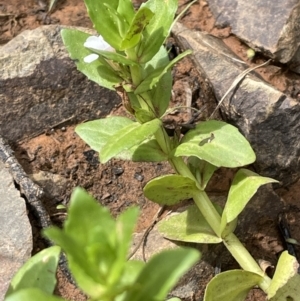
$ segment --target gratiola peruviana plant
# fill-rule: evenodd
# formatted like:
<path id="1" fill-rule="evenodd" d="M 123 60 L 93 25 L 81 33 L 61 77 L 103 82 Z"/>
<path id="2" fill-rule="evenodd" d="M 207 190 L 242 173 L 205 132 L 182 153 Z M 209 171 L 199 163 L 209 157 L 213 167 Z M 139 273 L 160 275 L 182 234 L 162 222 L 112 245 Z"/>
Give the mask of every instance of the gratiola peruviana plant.
<path id="1" fill-rule="evenodd" d="M 136 12 L 130 0 L 85 0 L 87 10 L 97 32 L 94 36 L 74 29 L 63 29 L 62 37 L 71 58 L 76 62 L 77 68 L 89 78 L 101 86 L 116 91 L 122 98 L 124 107 L 132 118 L 113 116 L 81 124 L 76 129 L 76 133 L 98 153 L 102 164 L 114 158 L 139 162 L 157 162 L 168 161 L 174 170 L 174 174 L 164 175 L 151 180 L 144 188 L 144 195 L 154 202 L 163 205 L 172 205 L 191 197 L 195 204 L 184 211 L 161 222 L 159 228 L 165 237 L 175 240 L 197 243 L 223 243 L 239 264 L 242 269 L 223 272 L 212 279 L 206 289 L 204 301 L 231 301 L 244 300 L 252 287 L 258 286 L 267 294 L 267 298 L 274 301 L 299 300 L 299 279 L 296 259 L 285 252 L 281 255 L 273 280 L 267 276 L 234 233 L 240 214 L 260 186 L 277 181 L 259 175 L 244 168 L 239 169 L 234 178 L 224 208 L 213 204 L 205 191 L 206 186 L 214 172 L 220 167 L 236 168 L 251 164 L 255 161 L 255 155 L 249 143 L 235 127 L 224 122 L 212 120 L 201 122 L 183 136 L 176 134 L 170 138 L 164 128 L 162 120 L 167 111 L 171 95 L 172 82 L 171 71 L 172 66 L 185 56 L 192 53 L 188 49 L 170 62 L 164 43 L 170 32 L 178 6 L 177 0 L 150 0 L 142 4 Z M 59 234 L 51 231 L 47 234 L 61 246 L 72 259 L 71 271 L 80 277 L 80 269 L 85 270 L 84 261 L 80 262 L 80 256 L 76 257 L 60 238 Z M 115 300 L 101 296 L 101 285 L 92 300 Z M 131 294 L 131 300 L 163 300 L 160 294 L 158 299 L 146 298 L 144 294 L 134 298 Z M 111 286 L 117 288 L 116 275 L 112 275 Z M 102 266 L 103 272 L 108 267 Z"/>
<path id="2" fill-rule="evenodd" d="M 253 163 L 255 159 L 255 155 L 249 143 L 235 127 L 220 121 L 212 121 L 201 122 L 183 136 L 169 137 L 163 126 L 162 117 L 166 112 L 170 100 L 172 81 L 170 69 L 176 62 L 191 51 L 186 51 L 170 62 L 166 51 L 163 45 L 170 31 L 178 5 L 176 0 L 163 1 L 159 0 L 150 0 L 143 4 L 136 13 L 130 1 L 101 1 L 85 0 L 92 21 L 99 35 L 109 46 L 93 47 L 87 44 L 90 35 L 70 30 L 64 30 L 61 35 L 72 59 L 78 60 L 77 67 L 92 80 L 107 88 L 116 90 L 122 97 L 124 107 L 132 115 L 131 119 L 124 117 L 110 117 L 81 124 L 76 128 L 76 132 L 95 150 L 99 153 L 102 164 L 113 158 L 136 161 L 168 161 L 176 173 L 152 179 L 144 188 L 144 193 L 147 198 L 162 205 L 170 205 L 175 204 L 186 198 L 194 198 L 195 206 L 200 210 L 193 210 L 195 217 L 184 212 L 160 223 L 160 230 L 167 238 L 202 243 L 214 243 L 223 242 L 229 251 L 237 261 L 242 269 L 219 274 L 208 286 L 205 295 L 205 300 L 243 300 L 250 288 L 257 285 L 268 294 L 268 298 L 276 298 L 274 291 L 285 285 L 284 280 L 277 284 L 266 275 L 234 234 L 238 216 L 261 185 L 277 181 L 269 178 L 262 177 L 247 169 L 240 169 L 235 176 L 224 208 L 218 208 L 210 200 L 205 191 L 206 185 L 216 169 L 220 167 L 237 168 Z M 221 284 L 224 294 L 218 296 L 214 288 Z M 85 63 L 86 57 L 95 54 L 95 61 Z M 189 227 L 199 231 L 187 236 Z M 294 262 L 294 258 L 284 253 L 287 261 Z M 294 269 L 287 279 L 297 274 Z M 236 285 L 236 279 L 244 284 Z M 279 264 L 277 270 L 283 269 Z"/>

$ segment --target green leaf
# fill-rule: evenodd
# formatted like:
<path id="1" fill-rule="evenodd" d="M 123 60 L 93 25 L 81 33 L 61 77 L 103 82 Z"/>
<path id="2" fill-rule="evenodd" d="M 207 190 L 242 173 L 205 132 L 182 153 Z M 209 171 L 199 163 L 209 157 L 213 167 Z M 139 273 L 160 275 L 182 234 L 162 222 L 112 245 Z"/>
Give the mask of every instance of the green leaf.
<path id="1" fill-rule="evenodd" d="M 115 116 L 109 116 L 106 118 L 87 122 L 81 124 L 76 127 L 75 131 L 80 137 L 82 139 L 94 150 L 99 152 L 106 143 L 107 143 L 108 139 L 120 130 L 135 122 L 130 119 L 125 117 Z"/>
<path id="2" fill-rule="evenodd" d="M 225 237 L 231 233 L 233 233 L 234 232 L 236 228 L 238 223 L 238 219 L 236 218 L 230 222 L 226 223 L 225 227 L 223 229 L 223 225 L 221 222 L 221 237 Z"/>
<path id="3" fill-rule="evenodd" d="M 179 55 L 165 66 L 160 68 L 155 69 L 152 73 L 147 76 L 134 91 L 135 94 L 140 94 L 147 91 L 151 90 L 160 80 L 167 71 L 175 64 L 181 59 L 185 56 L 191 54 L 192 52 L 191 50 L 187 50 Z"/>
<path id="4" fill-rule="evenodd" d="M 102 148 L 100 152 L 100 160 L 102 164 L 108 161 L 112 158 L 117 155 L 124 150 L 128 150 L 133 147 L 140 144 L 144 141 L 150 138 L 158 130 L 161 125 L 161 122 L 158 118 L 143 124 L 136 122 L 125 127 L 120 130 L 110 137 Z"/>
<path id="5" fill-rule="evenodd" d="M 174 151 L 174 156 L 194 156 L 206 161 L 217 167 L 228 167 L 232 168 L 247 165 L 253 163 L 255 160 L 255 155 L 249 143 L 241 133 L 233 126 L 221 121 L 212 120 L 200 123 L 195 129 L 191 130 L 185 135 L 180 144 Z"/>
<path id="6" fill-rule="evenodd" d="M 123 152 L 120 154 L 124 154 L 125 158 L 127 154 L 128 156 L 128 160 L 131 160 L 135 162 L 159 162 L 166 161 L 168 160 L 168 156 L 161 150 L 161 148 L 155 138 L 150 140 L 146 140 L 142 143 L 129 149 L 127 152 Z"/>
<path id="7" fill-rule="evenodd" d="M 102 56 L 107 59 L 115 62 L 121 64 L 130 66 L 137 65 L 137 63 L 127 58 L 123 55 L 115 52 L 109 51 L 100 50 L 92 48 L 87 48 L 89 49 L 93 52 L 91 53 L 96 53 Z"/>
<path id="8" fill-rule="evenodd" d="M 270 178 L 262 177 L 255 173 L 249 170 L 245 169 L 240 169 L 236 174 L 234 178 L 231 186 L 226 204 L 223 213 L 221 223 L 221 228 L 220 232 L 223 232 L 227 224 L 234 220 L 243 210 L 252 197 L 256 192 L 260 186 L 270 183 L 274 183 L 279 181 Z"/>
<path id="9" fill-rule="evenodd" d="M 105 40 L 108 43 L 115 49 L 120 50 L 122 39 L 122 32 L 127 32 L 129 25 L 124 17 L 124 12 L 123 12 L 118 13 L 117 9 L 118 9 L 119 0 L 103 0 L 99 1 L 91 0 L 85 0 L 85 2 L 89 16 L 94 26 L 97 31 Z M 123 14 L 123 16 L 120 14 L 121 13 Z"/>
<path id="10" fill-rule="evenodd" d="M 5 301 L 65 301 L 64 299 L 54 296 L 52 296 L 48 294 L 37 288 L 26 288 L 28 289 L 23 289 L 12 294 L 5 298 Z"/>
<path id="11" fill-rule="evenodd" d="M 60 247 L 56 246 L 52 246 L 38 253 L 32 257 L 24 264 L 13 278 L 11 282 L 8 290 L 6 294 L 6 297 L 14 293 L 23 289 L 30 288 L 37 288 L 48 294 L 52 294 L 56 285 L 56 271 L 60 254 Z"/>
<path id="12" fill-rule="evenodd" d="M 198 192 L 198 189 L 195 182 L 189 178 L 179 175 L 165 175 L 156 178 L 148 182 L 144 188 L 144 193 L 147 198 L 154 202 L 158 203 L 162 205 L 173 205 L 185 199 L 192 198 L 194 194 Z"/>
<path id="13" fill-rule="evenodd" d="M 153 113 L 148 110 L 137 108 L 139 109 L 134 109 L 135 111 L 135 116 L 137 120 L 141 123 L 145 123 L 152 120 L 153 118 Z"/>
<path id="14" fill-rule="evenodd" d="M 158 229 L 166 238 L 177 241 L 181 241 L 195 243 L 201 243 L 210 244 L 223 242 L 221 238 L 217 237 L 212 229 L 206 221 L 202 214 L 199 210 L 196 205 L 190 205 L 188 209 L 181 213 L 176 213 L 173 215 L 167 217 L 163 220 L 158 223 Z M 219 212 L 221 211 L 219 207 L 215 205 Z"/>
<path id="15" fill-rule="evenodd" d="M 166 297 L 170 289 L 176 284 L 179 279 L 199 258 L 199 252 L 195 250 L 181 248 L 179 249 L 164 251 L 152 257 L 141 272 L 135 282 L 135 284 L 129 292 L 124 301 L 137 301 L 144 300 L 142 301 L 164 300 Z"/>
<path id="16" fill-rule="evenodd" d="M 280 287 L 273 298 L 269 299 L 271 301 L 297 301 L 300 295 L 300 276 L 299 274 L 295 274 L 294 276 L 290 278 L 286 284 L 282 287 Z"/>
<path id="17" fill-rule="evenodd" d="M 65 210 L 68 208 L 64 205 L 60 204 L 56 206 L 56 209 L 61 210 Z"/>
<path id="18" fill-rule="evenodd" d="M 121 48 L 124 50 L 125 49 L 133 48 L 140 41 L 141 37 L 141 35 L 146 25 L 147 25 L 154 15 L 152 11 L 146 7 L 141 7 L 135 15 L 133 20 L 121 44 Z"/>
<path id="19" fill-rule="evenodd" d="M 214 277 L 209 283 L 206 288 L 205 292 L 204 301 L 244 301 L 247 295 L 251 288 L 258 284 L 264 279 L 260 276 L 254 273 L 242 270 L 231 270 L 219 274 Z"/>
<path id="20" fill-rule="evenodd" d="M 150 9 L 154 14 L 154 16 L 146 27 L 144 32 L 142 41 L 139 46 L 139 50 L 138 55 L 140 63 L 145 63 L 149 61 L 159 50 L 168 35 L 169 35 L 174 17 L 178 7 L 178 0 L 150 0 L 143 4 L 142 3 L 142 7 L 146 7 Z"/>
<path id="21" fill-rule="evenodd" d="M 171 70 L 168 70 L 161 78 L 157 84 L 151 90 L 147 92 L 150 96 L 151 101 L 157 115 L 157 116 L 161 117 L 166 111 L 168 107 L 171 98 L 172 84 L 172 79 Z M 169 57 L 166 49 L 162 46 L 157 53 L 145 66 L 145 71 L 144 78 L 151 73 L 156 69 L 164 66 L 169 63 Z"/>
<path id="22" fill-rule="evenodd" d="M 97 298 L 106 292 L 106 279 L 108 276 L 107 268 L 115 259 L 115 255 L 112 250 L 116 240 L 116 235 L 114 231 L 113 221 L 109 214 L 108 209 L 100 206 L 96 203 L 94 199 L 81 189 L 77 188 L 73 193 L 71 198 L 71 202 L 68 213 L 68 217 L 64 225 L 64 229 L 62 230 L 56 227 L 49 228 L 44 231 L 45 235 L 63 249 L 67 256 L 70 269 L 79 287 L 86 293 L 92 297 Z M 102 244 L 102 250 L 97 251 L 99 254 L 92 253 L 93 246 L 97 246 L 97 242 Z M 103 257 L 103 262 L 99 257 L 101 254 Z M 110 239 L 108 239 L 108 233 L 110 230 Z M 107 254 L 109 250 L 111 254 Z M 102 269 L 98 269 L 101 265 Z"/>
<path id="23" fill-rule="evenodd" d="M 94 150 L 101 153 L 102 148 L 107 142 L 109 138 L 123 128 L 135 122 L 127 118 L 123 117 L 114 116 L 85 123 L 78 125 L 75 130 L 78 135 Z M 149 139 L 151 140 L 146 140 L 142 143 L 127 150 L 123 151 L 114 157 L 124 160 L 129 160 L 137 162 L 159 162 L 168 160 L 167 154 L 163 153 L 160 147 L 155 139 Z"/>
<path id="24" fill-rule="evenodd" d="M 127 287 L 129 287 L 134 284 L 137 278 L 141 272 L 145 265 L 145 262 L 136 260 L 130 260 L 126 262 L 126 267 L 125 265 L 124 271 L 120 280 L 120 286 Z M 124 299 L 123 297 L 122 300 Z"/>
<path id="25" fill-rule="evenodd" d="M 121 214 L 116 222 L 111 216 L 108 209 L 100 206 L 97 202 L 82 189 L 78 188 L 73 192 L 67 218 L 63 230 L 53 227 L 45 230 L 45 235 L 57 244 L 61 246 L 67 256 L 70 269 L 79 287 L 86 293 L 95 299 L 101 299 L 105 296 L 109 295 L 114 296 L 119 293 L 116 290 L 116 285 L 120 280 L 126 265 L 129 246 L 134 226 L 137 219 L 137 208 L 132 208 Z"/>
<path id="26" fill-rule="evenodd" d="M 161 117 L 166 111 L 168 107 L 171 98 L 172 86 L 172 79 L 171 70 L 168 70 L 160 79 L 158 83 L 149 91 L 148 92 L 151 96 L 153 106 L 157 115 L 155 116 Z"/>
<path id="27" fill-rule="evenodd" d="M 289 255 L 287 251 L 284 251 L 281 255 L 278 262 L 275 273 L 268 290 L 268 300 L 275 301 L 279 301 L 298 300 L 300 295 L 300 275 L 296 273 L 298 273 L 298 269 L 299 265 L 296 258 L 293 256 Z"/>
<path id="28" fill-rule="evenodd" d="M 130 24 L 131 24 L 133 19 L 135 15 L 135 12 L 132 1 L 130 0 L 121 0 L 123 1 L 118 1 L 118 5 L 117 12 L 124 18 L 125 18 L 127 23 Z"/>
<path id="29" fill-rule="evenodd" d="M 82 60 L 92 52 L 83 46 L 86 40 L 90 35 L 86 33 L 77 30 L 69 29 L 63 29 L 61 32 L 62 38 L 72 60 L 74 60 L 77 66 L 77 69 L 87 76 L 91 80 L 102 86 L 112 90 L 114 90 L 114 86 L 123 81 L 118 75 L 106 62 L 99 59 L 91 63 L 86 63 Z"/>
<path id="30" fill-rule="evenodd" d="M 207 184 L 218 167 L 215 166 L 206 161 L 205 161 L 193 156 L 192 156 L 188 158 L 188 160 L 189 168 L 197 179 L 200 185 L 201 189 L 205 189 Z"/>
<path id="31" fill-rule="evenodd" d="M 127 260 L 128 252 L 131 246 L 132 234 L 134 230 L 138 215 L 138 207 L 133 207 L 123 212 L 117 217 L 115 226 L 115 230 L 117 234 L 116 239 L 117 237 L 117 247 L 115 251 L 116 253 L 116 259 L 110 268 L 110 272 L 109 277 L 107 280 L 112 286 L 117 283 L 118 283 L 119 279 L 122 274 L 125 267 L 128 267 Z M 130 267 L 136 272 L 139 270 L 140 266 L 136 265 Z"/>

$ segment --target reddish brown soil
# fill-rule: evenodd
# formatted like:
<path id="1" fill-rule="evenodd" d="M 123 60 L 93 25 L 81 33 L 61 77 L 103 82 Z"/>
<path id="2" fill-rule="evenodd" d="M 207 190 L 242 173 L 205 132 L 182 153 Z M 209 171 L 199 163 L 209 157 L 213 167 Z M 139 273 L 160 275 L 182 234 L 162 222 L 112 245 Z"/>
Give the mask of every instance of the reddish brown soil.
<path id="1" fill-rule="evenodd" d="M 55 207 L 59 204 L 68 205 L 70 194 L 75 186 L 85 187 L 101 204 L 109 207 L 114 216 L 131 205 L 137 205 L 142 209 L 137 231 L 142 231 L 148 227 L 157 211 L 158 206 L 146 200 L 142 193 L 142 189 L 146 182 L 155 176 L 171 172 L 170 168 L 167 164 L 149 163 L 145 164 L 125 162 L 113 160 L 106 164 L 100 166 L 96 154 L 85 145 L 74 132 L 74 125 L 66 128 L 57 127 L 48 133 L 21 143 L 16 147 L 16 154 L 27 173 L 35 173 L 41 170 L 57 174 L 64 178 L 67 183 L 63 194 L 55 199 L 50 199 L 46 205 L 54 222 L 61 223 L 64 215 L 57 215 L 58 211 Z M 51 13 L 47 13 L 47 1 L 43 0 L 33 1 L 12 0 L 8 1 L 0 0 L 0 44 L 4 44 L 21 32 L 27 29 L 32 29 L 45 24 L 60 24 L 93 27 L 87 16 L 83 0 L 56 0 L 57 4 Z M 187 94 L 191 91 L 193 95 L 193 107 L 203 110 L 198 120 L 204 119 L 212 112 L 214 101 L 213 95 L 207 83 L 194 69 L 188 59 L 185 59 L 174 68 L 174 81 L 172 106 L 185 105 Z M 188 27 L 206 31 L 223 39 L 228 46 L 242 59 L 246 61 L 250 66 L 261 63 L 265 58 L 258 56 L 252 61 L 247 61 L 247 46 L 230 34 L 230 28 L 216 28 L 215 23 L 206 3 L 201 0 L 197 4 L 193 5 L 189 12 L 182 18 L 182 22 Z M 262 77 L 282 91 L 290 92 L 296 98 L 300 96 L 299 92 L 300 88 L 296 86 L 293 74 L 288 72 L 281 66 L 270 65 L 258 71 Z M 299 202 L 297 198 L 300 194 L 299 182 L 290 187 L 277 190 L 290 206 L 294 207 L 295 211 L 290 213 L 291 230 L 294 237 L 300 242 L 300 233 L 298 224 L 299 216 Z M 58 277 L 59 281 L 57 292 L 69 300 L 87 300 L 84 296 L 59 273 Z M 227 172 L 221 171 L 216 176 L 209 189 L 215 192 L 222 192 L 226 190 L 230 181 L 230 177 Z M 166 120 L 167 124 L 186 122 L 191 118 L 189 114 L 179 111 Z M 253 289 L 247 300 L 265 300 L 265 296 Z M 111 114 L 124 115 L 123 109 L 119 106 Z M 202 290 L 211 275 L 204 273 L 203 277 Z M 268 230 L 269 224 L 264 223 L 265 232 L 277 232 L 273 228 Z M 181 10 L 186 1 L 179 1 Z M 144 1 L 134 1 L 136 6 Z M 36 239 L 38 234 L 36 229 Z"/>

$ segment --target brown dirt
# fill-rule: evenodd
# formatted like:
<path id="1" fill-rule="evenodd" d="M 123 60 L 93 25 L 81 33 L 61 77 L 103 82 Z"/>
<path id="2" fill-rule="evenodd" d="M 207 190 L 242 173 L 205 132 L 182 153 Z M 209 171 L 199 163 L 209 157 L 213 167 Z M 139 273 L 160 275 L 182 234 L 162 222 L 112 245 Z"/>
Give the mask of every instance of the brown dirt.
<path id="1" fill-rule="evenodd" d="M 171 171 L 167 164 L 153 163 L 135 163 L 112 160 L 108 163 L 103 165 L 99 164 L 97 154 L 89 149 L 74 132 L 74 125 L 66 128 L 58 127 L 42 135 L 20 143 L 15 148 L 17 157 L 27 173 L 32 174 L 41 170 L 60 175 L 66 182 L 64 193 L 54 199 L 49 198 L 46 205 L 54 222 L 60 224 L 64 216 L 58 215 L 57 204 L 68 205 L 70 194 L 75 186 L 85 187 L 101 204 L 109 207 L 112 213 L 116 215 L 131 205 L 138 205 L 141 209 L 141 214 L 138 225 L 137 231 L 143 231 L 148 227 L 159 207 L 145 199 L 142 192 L 142 188 L 151 178 Z M 87 16 L 83 0 L 58 0 L 55 8 L 52 12 L 47 14 L 47 1 L 43 0 L 33 1 L 9 0 L 11 1 L 0 1 L 0 45 L 4 44 L 21 32 L 27 29 L 33 29 L 44 24 L 60 24 L 93 27 Z M 189 60 L 185 58 L 173 71 L 174 79 L 172 106 L 185 105 L 188 92 L 192 92 L 193 98 L 192 106 L 203 111 L 196 121 L 204 119 L 212 112 L 214 104 L 214 97 L 207 82 L 194 69 Z M 182 19 L 183 23 L 190 28 L 206 31 L 224 40 L 227 45 L 243 60 L 251 66 L 261 63 L 265 58 L 258 55 L 253 61 L 247 61 L 247 46 L 230 34 L 230 28 L 217 28 L 205 1 L 199 0 Z M 290 93 L 300 100 L 300 88 L 294 79 L 294 75 L 288 72 L 285 66 L 271 65 L 257 70 L 262 77 L 280 90 Z M 293 237 L 300 241 L 300 230 L 297 222 L 300 217 L 299 203 L 297 198 L 300 194 L 300 186 L 298 182 L 290 187 L 278 189 L 278 193 L 284 198 L 290 209 L 289 220 Z M 62 274 L 58 273 L 59 283 L 56 292 L 69 300 L 86 300 L 85 296 L 80 293 L 74 286 L 68 283 Z M 231 174 L 221 169 L 216 175 L 209 188 L 213 193 L 226 191 L 230 183 Z M 192 115 L 177 110 L 175 114 L 165 120 L 169 127 L 175 123 L 180 123 L 188 121 Z M 276 239 L 280 240 L 274 225 L 267 222 L 264 225 L 264 233 L 275 233 Z M 265 296 L 253 289 L 247 300 L 265 300 Z M 202 290 L 211 276 L 210 272 L 205 273 L 201 282 Z M 118 107 L 111 113 L 117 115 L 124 115 L 122 107 Z M 35 252 L 43 247 L 36 240 L 35 245 Z M 35 227 L 35 238 L 39 237 L 39 228 Z M 137 6 L 144 1 L 133 1 Z M 180 1 L 180 10 L 186 1 Z M 259 258 L 264 258 L 263 249 Z M 253 248 L 257 247 L 253 242 Z"/>

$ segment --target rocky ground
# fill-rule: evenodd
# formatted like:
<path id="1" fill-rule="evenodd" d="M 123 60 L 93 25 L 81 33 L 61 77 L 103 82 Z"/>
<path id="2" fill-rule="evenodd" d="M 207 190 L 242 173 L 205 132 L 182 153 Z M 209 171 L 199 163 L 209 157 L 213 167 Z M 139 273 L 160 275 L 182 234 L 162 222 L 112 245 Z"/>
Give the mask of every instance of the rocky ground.
<path id="1" fill-rule="evenodd" d="M 174 80 L 172 106 L 191 105 L 202 112 L 193 122 L 209 119 L 214 110 L 235 80 L 236 84 L 228 93 L 214 117 L 224 119 L 237 126 L 249 140 L 257 155 L 257 163 L 251 168 L 264 175 L 273 177 L 281 181 L 275 192 L 269 187 L 261 190 L 241 218 L 237 233 L 255 258 L 267 260 L 276 265 L 278 255 L 285 247 L 278 232 L 277 215 L 283 211 L 288 219 L 293 237 L 300 241 L 299 221 L 300 209 L 298 197 L 300 188 L 298 183 L 300 146 L 299 137 L 300 88 L 299 63 L 299 37 L 296 31 L 299 13 L 296 1 L 288 1 L 272 11 L 269 4 L 264 2 L 259 10 L 245 1 L 236 9 L 232 1 L 200 1 L 192 6 L 173 30 L 173 37 L 169 42 L 176 50 L 193 49 L 193 56 L 185 59 L 175 67 L 173 74 Z M 115 215 L 134 203 L 141 208 L 141 215 L 137 229 L 136 240 L 140 238 L 153 220 L 159 207 L 143 197 L 142 188 L 152 177 L 171 171 L 166 164 L 139 164 L 114 160 L 104 165 L 100 165 L 96 153 L 90 150 L 74 132 L 74 126 L 82 121 L 97 118 L 111 114 L 124 115 L 118 96 L 89 82 L 78 72 L 64 50 L 59 34 L 62 24 L 92 28 L 82 1 L 57 1 L 52 13 L 47 13 L 47 5 L 42 1 L 24 3 L 18 0 L 11 0 L 9 4 L 0 0 L 0 65 L 3 72 L 0 76 L 0 103 L 4 109 L 0 113 L 0 133 L 15 151 L 15 156 L 29 178 L 43 187 L 45 194 L 41 199 L 53 223 L 61 224 L 66 216 L 56 209 L 57 204 L 67 205 L 72 189 L 78 185 L 85 188 Z M 1 206 L 0 219 L 0 231 L 1 254 L 6 254 L 11 245 L 16 248 L 8 257 L 8 262 L 1 262 L 1 287 L 7 286 L 10 278 L 20 264 L 29 256 L 32 248 L 34 253 L 45 247 L 45 243 L 40 237 L 41 221 L 37 219 L 31 206 L 27 204 L 33 233 L 33 246 L 31 240 L 32 233 L 14 225 L 27 222 L 24 201 L 20 200 L 18 208 L 12 207 L 11 197 L 23 183 L 22 179 L 10 178 L 7 174 L 7 165 L 11 169 L 16 163 L 0 152 L 0 158 L 6 162 L 6 167 L 1 165 L 0 174 L 1 181 L 0 196 L 9 204 Z M 237 266 L 222 246 L 200 246 L 204 258 L 180 283 L 172 294 L 186 300 L 202 300 L 205 285 L 212 276 L 216 263 L 221 261 L 223 271 Z M 232 172 L 220 170 L 209 185 L 210 196 L 223 203 L 232 177 Z M 57 293 L 70 300 L 86 300 L 84 296 L 59 272 Z M 179 110 L 164 121 L 170 127 L 188 121 L 192 116 L 190 112 Z M 155 228 L 147 240 L 146 254 L 153 254 L 163 242 Z M 247 300 L 265 300 L 264 296 L 257 290 L 252 290 Z M 241 77 L 246 68 L 254 68 L 267 62 L 269 58 L 273 59 L 267 64 Z M 179 11 L 184 7 L 186 1 L 180 1 Z M 143 1 L 134 1 L 137 7 Z M 4 187 L 13 187 L 13 193 Z M 9 233 L 6 226 L 14 230 Z M 273 19 L 278 20 L 275 27 Z"/>

